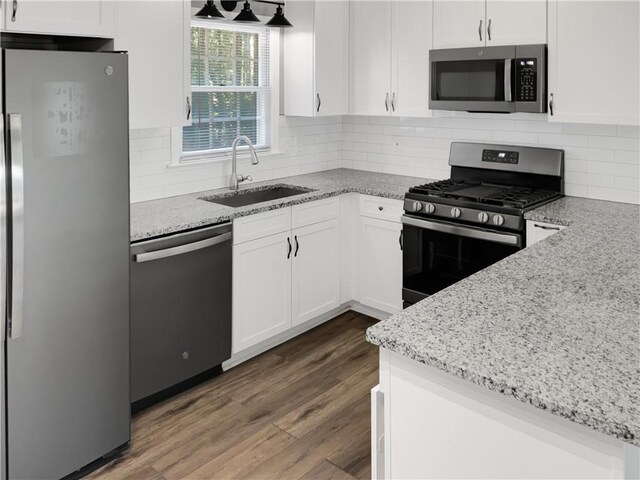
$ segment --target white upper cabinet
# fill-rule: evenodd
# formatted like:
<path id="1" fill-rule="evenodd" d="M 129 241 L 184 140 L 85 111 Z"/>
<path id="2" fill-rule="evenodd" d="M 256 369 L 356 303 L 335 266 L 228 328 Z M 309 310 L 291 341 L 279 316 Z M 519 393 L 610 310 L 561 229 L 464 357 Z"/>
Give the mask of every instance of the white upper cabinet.
<path id="1" fill-rule="evenodd" d="M 423 117 L 431 115 L 428 108 L 429 74 L 428 54 L 432 44 L 432 33 L 429 27 L 432 23 L 432 5 L 430 1 L 420 1 L 405 0 L 393 2 L 393 33 L 392 88 L 392 113 L 402 116 L 410 116 Z"/>
<path id="2" fill-rule="evenodd" d="M 547 0 L 477 0 L 463 1 L 441 0 L 434 2 L 433 14 L 434 48 L 448 48 L 522 44 L 534 44 L 547 43 Z"/>
<path id="3" fill-rule="evenodd" d="M 547 42 L 547 0 L 521 1 L 487 0 L 486 5 L 486 46 L 501 45 L 542 44 Z"/>
<path id="4" fill-rule="evenodd" d="M 391 78 L 391 54 L 392 48 L 391 17 L 392 5 L 390 1 L 367 1 L 351 0 L 350 5 L 350 58 L 349 113 L 355 115 L 387 115 L 391 110 L 391 90 L 390 86 Z"/>
<path id="5" fill-rule="evenodd" d="M 73 1 L 31 0 L 3 0 L 2 5 L 4 19 L 2 29 L 9 32 L 78 36 L 83 36 L 112 38 L 114 31 L 114 14 L 115 2 L 110 0 L 77 0 Z"/>
<path id="6" fill-rule="evenodd" d="M 636 125 L 640 123 L 639 103 L 640 65 L 640 36 L 638 23 L 640 3 L 636 1 L 562 1 L 552 0 L 549 4 L 549 119 L 553 121 Z"/>
<path id="7" fill-rule="evenodd" d="M 431 27 L 432 4 L 430 0 L 371 1 L 350 1 L 350 52 L 351 62 L 349 91 L 350 99 L 349 114 L 360 115 L 384 115 L 429 116 L 428 103 L 428 53 L 432 42 Z"/>
<path id="8" fill-rule="evenodd" d="M 284 36 L 284 105 L 285 115 L 298 116 L 324 116 L 345 114 L 347 109 L 348 39 L 347 28 L 348 2 L 325 0 L 287 2 L 285 14 L 295 27 L 286 30 Z"/>
<path id="9" fill-rule="evenodd" d="M 486 38 L 485 29 L 485 22 L 486 6 L 484 0 L 466 1 L 439 0 L 433 3 L 433 48 L 449 48 L 483 46 Z"/>
<path id="10" fill-rule="evenodd" d="M 116 50 L 126 50 L 129 54 L 129 96 L 130 128 L 149 128 L 182 126 L 190 123 L 190 58 L 189 54 L 190 22 L 190 4 L 188 0 L 170 0 L 150 3 L 144 0 L 130 0 L 117 3 L 117 30 L 115 40 Z"/>

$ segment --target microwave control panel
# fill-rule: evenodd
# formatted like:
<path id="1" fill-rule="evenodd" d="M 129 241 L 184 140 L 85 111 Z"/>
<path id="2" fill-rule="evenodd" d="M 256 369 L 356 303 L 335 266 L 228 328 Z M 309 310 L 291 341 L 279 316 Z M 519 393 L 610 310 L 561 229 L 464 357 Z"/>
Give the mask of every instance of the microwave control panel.
<path id="1" fill-rule="evenodd" d="M 533 58 L 520 58 L 516 60 L 517 81 L 516 96 L 516 101 L 525 102 L 535 102 L 537 99 L 537 59 Z"/>

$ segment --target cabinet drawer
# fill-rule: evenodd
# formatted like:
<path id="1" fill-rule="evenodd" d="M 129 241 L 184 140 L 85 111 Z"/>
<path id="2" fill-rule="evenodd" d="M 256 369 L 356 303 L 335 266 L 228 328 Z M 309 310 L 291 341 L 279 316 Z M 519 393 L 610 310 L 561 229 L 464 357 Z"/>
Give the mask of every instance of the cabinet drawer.
<path id="1" fill-rule="evenodd" d="M 298 205 L 292 206 L 292 228 L 297 228 L 336 218 L 339 216 L 339 196 L 329 198 Z"/>
<path id="2" fill-rule="evenodd" d="M 291 229 L 291 207 L 287 207 L 235 219 L 233 223 L 234 231 L 234 245 L 261 238 L 286 231 Z"/>
<path id="3" fill-rule="evenodd" d="M 403 211 L 403 202 L 399 200 L 379 197 L 364 195 L 360 195 L 360 212 L 362 216 L 397 222 L 400 222 Z"/>
<path id="4" fill-rule="evenodd" d="M 528 247 L 566 228 L 566 226 L 534 221 L 526 221 L 526 234 L 527 238 L 526 242 Z"/>

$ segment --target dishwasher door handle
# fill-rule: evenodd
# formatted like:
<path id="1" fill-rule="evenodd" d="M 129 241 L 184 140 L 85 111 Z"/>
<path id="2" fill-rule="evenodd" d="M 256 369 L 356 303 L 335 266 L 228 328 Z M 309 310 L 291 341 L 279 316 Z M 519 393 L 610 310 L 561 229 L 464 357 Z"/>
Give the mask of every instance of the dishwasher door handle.
<path id="1" fill-rule="evenodd" d="M 140 263 L 174 256 L 195 251 L 216 245 L 231 240 L 232 236 L 231 231 L 223 234 L 210 238 L 183 245 L 178 246 L 156 251 L 137 254 L 133 257 L 136 263 Z"/>

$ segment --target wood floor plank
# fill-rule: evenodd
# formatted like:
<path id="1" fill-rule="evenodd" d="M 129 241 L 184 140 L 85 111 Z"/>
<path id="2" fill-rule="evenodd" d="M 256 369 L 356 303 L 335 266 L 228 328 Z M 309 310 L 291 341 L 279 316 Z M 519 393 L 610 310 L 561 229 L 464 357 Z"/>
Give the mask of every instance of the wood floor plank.
<path id="1" fill-rule="evenodd" d="M 211 461 L 205 464 L 187 476 L 187 480 L 218 479 L 242 479 L 258 465 L 279 453 L 285 448 L 296 441 L 295 437 L 270 424 L 245 440 L 239 443 Z"/>
<path id="2" fill-rule="evenodd" d="M 349 409 L 363 396 L 363 392 L 370 390 L 378 381 L 377 365 L 371 363 L 344 381 L 337 384 L 301 406 L 291 410 L 284 416 L 274 422 L 278 427 L 299 438 L 325 422 L 330 418 L 341 414 L 344 410 Z"/>
<path id="3" fill-rule="evenodd" d="M 250 384 L 246 384 L 227 391 L 228 396 L 241 403 L 245 403 L 269 395 L 275 391 L 283 388 L 297 380 L 318 371 L 328 363 L 344 354 L 363 341 L 362 332 L 351 329 L 345 329 L 330 342 L 324 343 L 317 343 L 310 348 L 304 356 L 298 356 L 294 359 L 286 361 L 283 365 L 268 372 Z"/>
<path id="4" fill-rule="evenodd" d="M 369 428 L 370 414 L 370 399 L 368 395 L 359 400 L 349 411 L 331 418 L 326 422 L 304 436 L 277 455 L 257 467 L 246 478 L 269 479 L 291 479 L 300 478 L 348 442 L 352 438 L 356 437 Z"/>
<path id="5" fill-rule="evenodd" d="M 303 475 L 300 479 L 307 480 L 354 480 L 356 478 L 345 472 L 326 460 L 321 462 Z"/>
<path id="6" fill-rule="evenodd" d="M 377 380 L 377 348 L 366 343 L 365 330 L 374 322 L 371 318 L 351 311 L 234 368 L 218 377 L 133 416 L 131 448 L 121 456 L 88 477 L 93 480 L 165 480 L 219 478 L 317 479 L 371 477 L 364 448 L 370 429 L 370 408 L 369 389 Z M 288 427 L 296 437 L 277 427 L 274 422 Z"/>
<path id="7" fill-rule="evenodd" d="M 365 431 L 328 457 L 328 461 L 343 471 L 356 478 L 370 478 L 371 456 L 371 436 L 370 431 Z"/>

